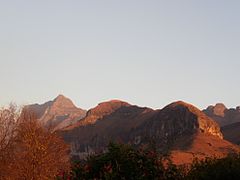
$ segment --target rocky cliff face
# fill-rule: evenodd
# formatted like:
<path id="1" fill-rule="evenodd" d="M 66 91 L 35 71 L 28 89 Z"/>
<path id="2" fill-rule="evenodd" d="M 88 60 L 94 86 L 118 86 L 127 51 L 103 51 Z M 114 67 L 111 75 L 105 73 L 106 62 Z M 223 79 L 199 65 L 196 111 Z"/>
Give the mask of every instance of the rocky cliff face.
<path id="1" fill-rule="evenodd" d="M 218 124 L 211 119 L 195 107 L 187 103 L 180 101 L 178 101 L 167 106 L 160 111 L 159 111 L 150 119 L 143 126 L 145 130 L 149 129 L 149 136 L 155 136 L 159 139 L 163 138 L 168 139 L 174 138 L 186 134 L 192 134 L 198 131 L 216 136 L 222 139 L 222 134 L 218 125 Z"/>
<path id="2" fill-rule="evenodd" d="M 213 119 L 222 127 L 226 125 L 229 125 L 233 123 L 240 122 L 240 112 L 239 107 L 233 108 L 228 109 L 224 104 L 220 103 L 219 103 L 214 106 L 210 106 L 206 109 L 202 111 L 206 114 L 206 115 Z"/>
<path id="3" fill-rule="evenodd" d="M 154 141 L 159 149 L 165 151 L 170 151 L 177 139 L 184 137 L 186 138 L 193 137 L 186 147 L 187 148 L 191 149 L 191 141 L 193 144 L 195 135 L 199 135 L 195 137 L 207 136 L 212 137 L 220 144 L 223 142 L 222 137 L 218 124 L 211 119 L 198 109 L 191 105 L 180 101 L 171 104 L 160 110 L 153 110 L 149 108 L 143 108 L 119 101 L 111 101 L 99 104 L 96 108 L 91 109 L 87 114 L 87 116 L 72 126 L 70 126 L 59 133 L 63 136 L 66 141 L 71 144 L 72 150 L 72 154 L 83 157 L 87 154 L 100 151 L 104 151 L 109 141 L 118 141 L 132 144 L 136 146 L 144 146 Z M 217 151 L 221 151 L 225 147 L 224 142 L 223 145 L 211 152 L 209 155 L 213 155 Z"/>
<path id="4" fill-rule="evenodd" d="M 162 146 L 161 148 L 169 147 L 176 139 L 182 136 L 188 135 L 192 135 L 198 132 L 215 136 L 220 139 L 224 138 L 223 137 L 219 127 L 217 123 L 212 120 L 199 110 L 195 107 L 187 103 L 180 101 L 173 103 L 158 111 L 149 119 L 148 119 L 134 133 L 134 136 L 139 138 L 140 137 L 143 143 L 147 143 L 150 138 Z"/>
<path id="5" fill-rule="evenodd" d="M 45 126 L 51 126 L 56 130 L 61 129 L 72 124 L 86 116 L 86 111 L 82 109 L 78 108 L 73 104 L 71 100 L 62 95 L 58 95 L 53 101 L 50 101 L 40 105 L 38 104 L 29 105 L 24 107 L 24 110 L 30 111 L 30 112 L 34 113 L 39 121 Z"/>

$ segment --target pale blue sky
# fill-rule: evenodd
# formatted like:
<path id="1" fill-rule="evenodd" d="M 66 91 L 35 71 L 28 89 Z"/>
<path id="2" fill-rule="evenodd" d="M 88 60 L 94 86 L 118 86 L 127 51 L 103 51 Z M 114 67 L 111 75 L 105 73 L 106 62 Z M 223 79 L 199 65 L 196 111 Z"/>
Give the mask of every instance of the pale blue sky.
<path id="1" fill-rule="evenodd" d="M 0 102 L 1 106 L 13 101 L 21 105 L 26 103 L 43 102 L 52 99 L 60 93 L 69 97 L 79 106 L 87 109 L 94 106 L 99 102 L 111 99 L 121 99 L 131 103 L 154 108 L 160 108 L 169 103 L 176 100 L 182 100 L 192 103 L 201 108 L 217 102 L 223 102 L 229 107 L 240 105 L 240 85 L 239 81 L 240 73 L 240 0 L 122 0 L 118 1 L 114 0 L 37 0 L 0 0 Z"/>

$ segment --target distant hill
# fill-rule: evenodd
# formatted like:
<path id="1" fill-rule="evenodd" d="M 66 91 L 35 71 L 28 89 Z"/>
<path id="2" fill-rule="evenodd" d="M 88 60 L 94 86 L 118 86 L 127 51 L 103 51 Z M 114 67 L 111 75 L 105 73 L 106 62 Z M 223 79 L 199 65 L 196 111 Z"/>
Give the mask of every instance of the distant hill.
<path id="1" fill-rule="evenodd" d="M 232 108 L 228 109 L 223 103 L 218 103 L 214 106 L 212 105 L 208 107 L 206 108 L 208 109 L 203 110 L 204 113 L 213 119 L 222 127 L 226 125 L 232 124 L 233 123 L 240 122 L 240 107 Z"/>
<path id="2" fill-rule="evenodd" d="M 35 114 L 38 120 L 45 126 L 51 126 L 56 130 L 61 129 L 72 124 L 86 116 L 86 110 L 81 109 L 76 107 L 71 100 L 62 95 L 58 95 L 53 101 L 49 101 L 43 104 L 36 104 L 28 105 L 24 107 L 24 110 L 29 111 Z"/>

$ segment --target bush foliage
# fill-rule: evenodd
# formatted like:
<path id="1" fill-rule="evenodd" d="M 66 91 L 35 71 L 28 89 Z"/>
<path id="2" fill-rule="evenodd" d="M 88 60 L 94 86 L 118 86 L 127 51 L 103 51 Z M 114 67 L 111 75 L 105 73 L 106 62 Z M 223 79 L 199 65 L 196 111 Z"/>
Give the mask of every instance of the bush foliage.
<path id="1" fill-rule="evenodd" d="M 62 179 L 70 179 L 74 180 L 87 179 L 101 179 L 108 180 L 113 179 L 134 180 L 157 179 L 182 179 L 182 174 L 181 168 L 174 165 L 169 160 L 164 158 L 158 154 L 155 150 L 144 150 L 142 149 L 138 150 L 133 148 L 129 145 L 110 143 L 108 147 L 108 152 L 104 153 L 98 155 L 90 156 L 87 160 L 74 163 L 71 173 L 67 175 L 63 174 L 57 178 Z"/>
<path id="2" fill-rule="evenodd" d="M 26 112 L 22 112 L 20 116 L 20 114 L 17 110 L 16 106 L 11 105 L 9 108 L 1 108 L 0 111 L 0 180 L 19 180 L 23 179 L 28 180 L 44 180 L 55 179 L 56 175 L 62 170 L 67 171 L 70 165 L 69 160 L 69 147 L 57 134 L 53 132 L 49 129 L 44 128 L 37 120 L 33 114 Z"/>
<path id="3" fill-rule="evenodd" d="M 65 173 L 59 175 L 58 179 L 75 180 L 94 180 L 96 179 L 107 180 L 174 180 L 186 179 L 187 180 L 197 180 L 234 179 L 240 179 L 240 155 L 234 154 L 221 159 L 209 158 L 200 161 L 196 159 L 191 165 L 185 166 L 176 166 L 167 158 L 162 156 L 154 150 L 150 149 L 135 149 L 128 145 L 120 144 L 110 143 L 108 147 L 108 151 L 104 153 L 88 157 L 86 160 L 73 163 L 71 172 L 69 174 Z"/>

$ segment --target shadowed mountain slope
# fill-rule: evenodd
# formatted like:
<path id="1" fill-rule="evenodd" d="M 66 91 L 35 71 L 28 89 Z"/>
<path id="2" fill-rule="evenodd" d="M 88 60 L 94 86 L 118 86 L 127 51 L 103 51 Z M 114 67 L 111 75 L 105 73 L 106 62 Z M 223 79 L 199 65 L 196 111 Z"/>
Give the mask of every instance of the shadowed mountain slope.
<path id="1" fill-rule="evenodd" d="M 240 122 L 235 122 L 237 123 L 233 123 L 225 126 L 221 128 L 222 132 L 223 132 L 224 138 L 225 139 L 228 141 L 232 142 L 232 143 L 240 145 Z"/>

